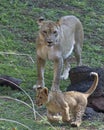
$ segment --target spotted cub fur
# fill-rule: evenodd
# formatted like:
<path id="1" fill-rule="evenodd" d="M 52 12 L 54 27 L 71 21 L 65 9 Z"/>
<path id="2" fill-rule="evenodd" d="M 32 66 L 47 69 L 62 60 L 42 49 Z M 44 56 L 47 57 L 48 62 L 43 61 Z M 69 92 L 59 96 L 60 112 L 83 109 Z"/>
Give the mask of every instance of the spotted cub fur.
<path id="1" fill-rule="evenodd" d="M 44 105 L 42 104 L 46 105 L 47 111 L 47 117 L 50 122 L 57 121 L 59 121 L 59 116 L 56 115 L 59 114 L 62 116 L 62 121 L 65 122 L 70 122 L 71 124 L 71 126 L 78 127 L 79 127 L 82 121 L 82 117 L 85 111 L 85 109 L 87 105 L 87 98 L 93 93 L 97 86 L 98 82 L 98 74 L 94 72 L 91 72 L 91 76 L 94 76 L 94 81 L 92 85 L 89 90 L 86 91 L 88 92 L 83 93 L 75 91 L 70 91 L 61 93 L 63 92 L 59 91 L 52 91 L 48 92 L 48 88 L 44 87 L 45 88 L 37 88 L 39 89 L 37 95 L 36 100 L 36 104 L 39 106 Z"/>

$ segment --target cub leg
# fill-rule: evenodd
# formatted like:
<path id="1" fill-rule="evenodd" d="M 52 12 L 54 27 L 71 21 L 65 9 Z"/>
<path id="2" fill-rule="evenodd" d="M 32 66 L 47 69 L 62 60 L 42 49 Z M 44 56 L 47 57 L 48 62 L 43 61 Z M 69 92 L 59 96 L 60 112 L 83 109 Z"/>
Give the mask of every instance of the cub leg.
<path id="1" fill-rule="evenodd" d="M 64 70 L 62 76 L 61 74 L 61 79 L 65 79 L 64 80 L 68 79 L 70 67 L 69 61 L 70 57 L 68 57 L 68 58 L 64 60 Z"/>
<path id="2" fill-rule="evenodd" d="M 68 104 L 67 103 L 65 108 L 64 106 L 62 109 L 62 121 L 65 122 L 69 122 L 70 121 L 69 108 Z"/>
<path id="3" fill-rule="evenodd" d="M 44 87 L 45 86 L 44 79 L 44 74 L 45 62 L 47 62 L 39 57 L 37 57 L 37 71 L 38 75 L 37 88 L 39 86 L 40 87 Z"/>
<path id="4" fill-rule="evenodd" d="M 62 119 L 60 117 L 51 112 L 47 110 L 47 117 L 49 122 L 58 122 Z"/>
<path id="5" fill-rule="evenodd" d="M 75 127 L 79 127 L 80 126 L 82 121 L 82 117 L 85 111 L 85 109 L 86 107 L 79 105 L 78 105 L 75 110 L 74 117 L 75 115 L 75 119 L 72 123 L 71 121 L 71 126 Z"/>

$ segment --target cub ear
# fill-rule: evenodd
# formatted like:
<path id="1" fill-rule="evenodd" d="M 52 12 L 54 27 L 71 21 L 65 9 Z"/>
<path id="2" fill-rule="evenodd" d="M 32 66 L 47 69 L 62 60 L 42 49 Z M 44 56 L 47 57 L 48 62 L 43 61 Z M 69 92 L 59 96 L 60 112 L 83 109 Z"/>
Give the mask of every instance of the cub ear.
<path id="1" fill-rule="evenodd" d="M 43 92 L 48 96 L 48 88 L 44 87 L 46 88 L 43 88 Z"/>
<path id="2" fill-rule="evenodd" d="M 45 21 L 44 17 L 40 17 L 37 21 L 37 24 L 40 26 L 38 27 L 42 26 L 44 19 Z"/>

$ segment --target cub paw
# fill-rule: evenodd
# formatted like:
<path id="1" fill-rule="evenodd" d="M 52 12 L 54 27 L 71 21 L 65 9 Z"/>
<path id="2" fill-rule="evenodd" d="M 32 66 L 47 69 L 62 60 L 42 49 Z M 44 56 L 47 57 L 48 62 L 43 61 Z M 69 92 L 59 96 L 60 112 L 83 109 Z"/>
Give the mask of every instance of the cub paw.
<path id="1" fill-rule="evenodd" d="M 63 123 L 64 122 L 66 122 L 70 123 L 71 122 L 70 118 L 64 119 L 62 118 Z"/>
<path id="2" fill-rule="evenodd" d="M 81 124 L 81 122 L 71 122 L 71 126 L 74 127 L 79 127 Z"/>

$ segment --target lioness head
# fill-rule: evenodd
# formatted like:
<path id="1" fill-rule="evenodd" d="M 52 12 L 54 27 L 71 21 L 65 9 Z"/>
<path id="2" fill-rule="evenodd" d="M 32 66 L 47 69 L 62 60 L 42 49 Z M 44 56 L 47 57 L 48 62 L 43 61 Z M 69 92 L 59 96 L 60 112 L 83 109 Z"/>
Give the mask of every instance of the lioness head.
<path id="1" fill-rule="evenodd" d="M 59 35 L 59 23 L 57 22 L 55 22 L 48 20 L 46 22 L 42 16 L 38 21 L 39 29 L 40 27 L 39 36 L 41 40 L 42 38 L 42 42 L 43 40 L 45 44 L 50 47 L 56 44 L 57 44 L 57 42 Z"/>
<path id="2" fill-rule="evenodd" d="M 41 88 L 36 88 L 40 90 L 37 90 L 36 101 L 36 105 L 40 106 L 46 103 L 48 99 L 48 88 L 44 87 L 45 88 L 39 87 Z"/>

